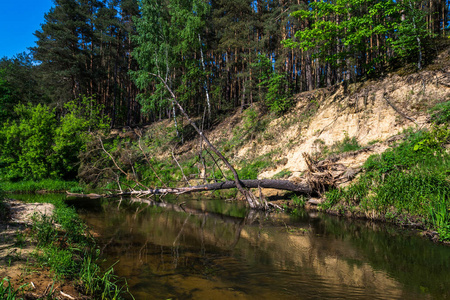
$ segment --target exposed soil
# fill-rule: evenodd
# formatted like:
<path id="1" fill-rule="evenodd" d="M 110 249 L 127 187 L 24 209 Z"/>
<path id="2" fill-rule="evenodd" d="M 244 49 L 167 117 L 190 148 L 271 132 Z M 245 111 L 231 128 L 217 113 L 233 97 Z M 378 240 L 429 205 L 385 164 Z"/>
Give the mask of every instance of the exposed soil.
<path id="1" fill-rule="evenodd" d="M 3 224 L 0 224 L 0 279 L 8 278 L 15 289 L 23 285 L 21 296 L 27 299 L 37 299 L 48 297 L 55 299 L 90 299 L 82 294 L 76 289 L 76 283 L 65 280 L 58 280 L 48 269 L 35 266 L 34 253 L 36 253 L 36 248 L 29 236 L 32 217 L 35 213 L 46 215 L 52 215 L 54 208 L 53 204 L 43 203 L 25 203 L 13 200 L 7 200 L 6 203 L 9 207 L 11 216 L 10 220 Z"/>

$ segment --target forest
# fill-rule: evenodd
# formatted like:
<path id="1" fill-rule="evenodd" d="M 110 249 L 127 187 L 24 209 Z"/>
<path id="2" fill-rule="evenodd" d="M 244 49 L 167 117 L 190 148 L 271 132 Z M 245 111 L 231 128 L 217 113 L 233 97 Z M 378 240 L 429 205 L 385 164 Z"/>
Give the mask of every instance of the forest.
<path id="1" fill-rule="evenodd" d="M 450 244 L 450 0 L 329 0 L 53 0 L 53 6 L 45 15 L 45 21 L 34 34 L 38 41 L 29 51 L 0 59 L 0 276 L 0 298 L 57 299 L 110 299 L 159 297 L 164 299 L 226 297 L 298 298 L 298 291 L 307 292 L 303 281 L 311 285 L 311 298 L 341 295 L 345 297 L 379 294 L 380 286 L 399 287 L 400 295 L 383 290 L 389 298 L 447 297 L 448 248 L 414 246 L 412 238 Z M 403 236 L 381 223 L 391 223 L 415 230 Z M 340 225 L 334 218 L 320 212 L 353 218 Z M 257 294 L 248 287 L 251 282 L 257 283 Z M 35 247 L 30 256 L 21 249 Z M 278 267 L 264 268 L 273 260 Z M 134 263 L 125 261 L 130 257 L 140 260 Z M 153 257 L 158 270 L 151 270 Z M 202 192 L 197 199 L 191 192 Z M 194 240 L 198 245 L 183 244 Z"/>
<path id="2" fill-rule="evenodd" d="M 184 1 L 117 0 L 113 1 L 87 0 L 56 0 L 53 7 L 45 16 L 45 22 L 35 34 L 37 41 L 30 54 L 18 54 L 12 59 L 2 58 L 0 65 L 0 87 L 1 95 L 0 118 L 2 122 L 15 115 L 13 107 L 19 103 L 45 104 L 54 109 L 59 118 L 65 114 L 64 103 L 83 97 L 92 97 L 110 119 L 110 127 L 141 124 L 176 115 L 167 92 L 158 78 L 148 74 L 159 72 L 169 83 L 190 115 L 202 115 L 206 107 L 209 117 L 239 107 L 243 109 L 255 102 L 263 102 L 271 111 L 282 112 L 288 109 L 291 94 L 379 76 L 403 64 L 412 63 L 419 69 L 437 53 L 439 46 L 438 39 L 448 36 L 448 1 L 440 0 L 420 1 L 416 0 L 400 1 L 369 0 L 361 1 L 266 1 L 260 0 L 204 1 L 200 0 Z"/>
<path id="3" fill-rule="evenodd" d="M 200 129 L 208 129 L 227 114 L 237 109 L 243 111 L 257 103 L 264 113 L 282 115 L 294 105 L 293 95 L 305 91 L 343 86 L 384 75 L 405 65 L 411 71 L 420 70 L 435 57 L 448 39 L 449 1 L 390 1 L 380 0 L 315 2 L 282 0 L 276 1 L 250 0 L 215 1 L 113 0 L 55 0 L 40 29 L 34 33 L 37 39 L 35 47 L 10 59 L 4 58 L 0 61 L 0 137 L 0 176 L 8 181 L 55 179 L 72 180 L 78 177 L 90 182 L 93 176 L 88 169 L 102 156 L 93 156 L 93 148 L 104 148 L 92 134 L 101 130 L 150 124 L 163 119 L 174 120 L 174 130 L 181 145 L 190 134 L 185 125 L 187 121 L 202 119 Z M 135 173 L 133 163 L 129 163 L 129 169 L 121 174 Z M 105 155 L 119 146 L 113 143 Z M 258 116 L 249 116 L 252 121 L 257 125 Z M 100 168 L 96 177 L 105 170 Z"/>

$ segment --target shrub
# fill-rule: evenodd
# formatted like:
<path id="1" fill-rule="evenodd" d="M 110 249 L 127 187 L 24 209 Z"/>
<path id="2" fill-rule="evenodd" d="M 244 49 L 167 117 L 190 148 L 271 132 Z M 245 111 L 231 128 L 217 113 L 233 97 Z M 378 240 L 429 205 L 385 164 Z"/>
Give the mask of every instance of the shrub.
<path id="1" fill-rule="evenodd" d="M 15 111 L 18 116 L 17 120 L 6 122 L 0 130 L 0 166 L 2 170 L 0 174 L 4 179 L 13 181 L 24 180 L 40 180 L 48 178 L 74 178 L 77 173 L 77 167 L 79 163 L 78 154 L 84 150 L 89 130 L 107 128 L 107 119 L 100 117 L 100 107 L 93 104 L 94 100 L 90 98 L 83 98 L 65 104 L 66 113 L 58 122 L 54 112 L 44 105 L 39 104 L 36 106 L 19 104 L 15 107 Z"/>
<path id="2" fill-rule="evenodd" d="M 18 121 L 7 122 L 0 131 L 0 140 L 2 140 L 0 151 L 0 163 L 6 179 L 14 180 L 23 179 L 30 179 L 37 180 L 49 177 L 50 173 L 51 159 L 52 155 L 51 148 L 54 135 L 54 129 L 56 122 L 56 118 L 46 105 L 41 105 L 34 106 L 21 104 L 15 107 L 15 111 L 19 117 Z"/>

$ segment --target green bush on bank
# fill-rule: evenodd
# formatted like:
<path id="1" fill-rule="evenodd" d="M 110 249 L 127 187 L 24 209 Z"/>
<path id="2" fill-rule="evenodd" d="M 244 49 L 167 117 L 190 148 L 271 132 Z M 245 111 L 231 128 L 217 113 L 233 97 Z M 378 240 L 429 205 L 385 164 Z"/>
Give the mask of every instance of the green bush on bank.
<path id="1" fill-rule="evenodd" d="M 78 157 L 79 153 L 85 150 L 86 141 L 89 137 L 89 130 L 102 129 L 108 126 L 106 120 L 100 116 L 100 107 L 94 105 L 94 99 L 85 97 L 68 103 L 64 107 L 65 111 L 62 117 L 58 119 L 55 111 L 46 106 L 40 104 L 36 106 L 19 104 L 15 108 L 16 118 L 9 120 L 0 127 L 0 173 L 0 179 L 16 182 L 20 180 L 32 180 L 37 181 L 50 178 L 55 179 L 72 179 L 76 177 L 78 171 L 79 161 Z"/>
<path id="2" fill-rule="evenodd" d="M 322 207 L 323 209 L 338 208 L 343 206 L 350 207 L 357 207 L 366 212 L 375 211 L 386 218 L 400 221 L 406 217 L 411 217 L 438 231 L 442 240 L 450 240 L 450 216 L 448 212 L 450 208 L 450 155 L 444 146 L 450 141 L 450 130 L 447 124 L 439 126 L 435 125 L 428 131 L 407 132 L 407 138 L 402 142 L 379 155 L 371 155 L 364 165 L 364 172 L 357 182 L 346 188 L 329 191 L 326 195 L 326 200 Z"/>
<path id="3" fill-rule="evenodd" d="M 128 292 L 127 283 L 115 275 L 112 266 L 105 270 L 99 266 L 100 262 L 99 251 L 94 239 L 90 234 L 86 226 L 78 216 L 74 208 L 67 206 L 62 197 L 51 198 L 45 197 L 45 202 L 53 204 L 55 208 L 52 216 L 35 213 L 32 218 L 31 237 L 36 243 L 37 249 L 34 253 L 37 266 L 49 268 L 56 278 L 72 280 L 78 283 L 86 295 L 91 295 L 96 299 L 122 299 L 122 295 Z M 22 293 L 24 286 L 15 289 L 10 283 L 8 279 L 3 279 L 0 284 L 0 299 L 16 299 Z M 0 192 L 0 205 L 4 203 Z M 38 199 L 33 199 L 34 202 L 41 201 Z M 2 211 L 0 207 L 0 215 Z"/>

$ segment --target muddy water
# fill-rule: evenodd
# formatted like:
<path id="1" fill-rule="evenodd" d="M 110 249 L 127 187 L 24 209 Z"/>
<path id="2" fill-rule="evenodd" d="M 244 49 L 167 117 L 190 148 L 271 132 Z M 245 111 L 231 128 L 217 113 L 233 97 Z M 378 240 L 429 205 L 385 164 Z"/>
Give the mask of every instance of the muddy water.
<path id="1" fill-rule="evenodd" d="M 107 258 L 106 264 L 117 263 L 115 267 L 116 273 L 126 277 L 132 293 L 136 299 L 372 299 L 450 299 L 450 247 L 435 244 L 422 238 L 415 232 L 368 222 L 354 221 L 300 211 L 290 215 L 282 213 L 266 215 L 249 212 L 242 204 L 220 200 L 185 198 L 159 203 L 149 201 L 68 199 L 68 203 L 75 206 L 83 219 L 99 234 L 102 249 Z"/>
<path id="2" fill-rule="evenodd" d="M 126 277 L 132 293 L 136 299 L 340 299 L 405 299 L 450 298 L 450 247 L 434 244 L 419 237 L 416 232 L 402 230 L 373 223 L 343 220 L 330 216 L 297 212 L 294 216 L 281 213 L 271 215 L 252 213 L 239 203 L 229 203 L 219 200 L 185 198 L 165 203 L 109 200 L 74 201 L 83 219 L 101 235 L 102 246 L 109 263 L 119 262 L 114 266 L 118 274 Z"/>

